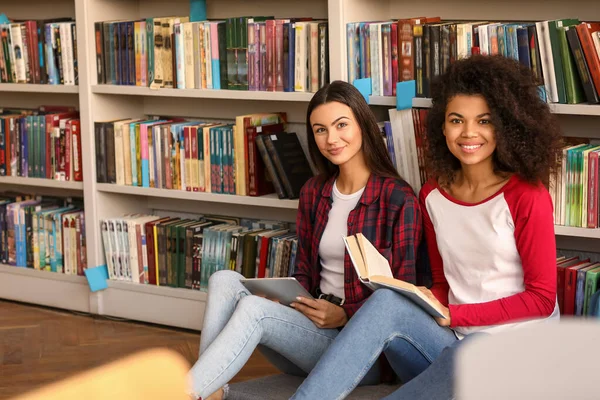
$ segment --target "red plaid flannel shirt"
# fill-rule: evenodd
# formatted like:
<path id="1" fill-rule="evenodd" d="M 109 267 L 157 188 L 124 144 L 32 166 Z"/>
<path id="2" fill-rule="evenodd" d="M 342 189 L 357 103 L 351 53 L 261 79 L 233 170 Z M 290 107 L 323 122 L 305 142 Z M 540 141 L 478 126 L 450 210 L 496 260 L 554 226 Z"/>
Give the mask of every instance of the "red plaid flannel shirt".
<path id="1" fill-rule="evenodd" d="M 388 259 L 395 278 L 412 283 L 416 282 L 416 262 L 418 249 L 422 238 L 422 217 L 418 200 L 410 186 L 405 182 L 397 179 L 385 178 L 372 174 L 356 208 L 350 213 L 347 224 L 348 236 L 360 232 Z M 312 295 L 320 285 L 321 266 L 318 254 L 320 241 L 327 222 L 332 203 L 332 189 L 336 176 L 325 181 L 317 176 L 307 182 L 301 190 L 297 220 L 298 245 L 296 265 L 294 276 Z M 360 282 L 347 252 L 344 258 L 344 280 L 345 302 L 343 306 L 349 319 L 355 313 L 373 291 Z"/>

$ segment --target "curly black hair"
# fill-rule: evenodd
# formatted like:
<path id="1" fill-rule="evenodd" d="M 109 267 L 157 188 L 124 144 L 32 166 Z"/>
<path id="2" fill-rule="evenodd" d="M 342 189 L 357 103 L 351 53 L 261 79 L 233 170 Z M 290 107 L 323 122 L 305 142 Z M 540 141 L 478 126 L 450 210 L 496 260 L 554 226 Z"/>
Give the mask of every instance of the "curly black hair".
<path id="1" fill-rule="evenodd" d="M 527 181 L 534 183 L 541 182 L 547 183 L 550 173 L 555 170 L 562 145 L 562 134 L 557 119 L 551 112 L 547 104 L 540 98 L 539 86 L 532 71 L 516 61 L 502 56 L 475 55 L 457 61 L 450 66 L 447 71 L 432 82 L 431 89 L 433 105 L 428 115 L 427 124 L 427 155 L 429 171 L 444 185 L 450 185 L 461 166 L 459 161 L 449 150 L 442 130 L 448 103 L 455 95 L 482 95 L 491 111 L 491 118 L 495 128 L 497 146 L 493 156 L 495 172 L 517 174 Z"/>

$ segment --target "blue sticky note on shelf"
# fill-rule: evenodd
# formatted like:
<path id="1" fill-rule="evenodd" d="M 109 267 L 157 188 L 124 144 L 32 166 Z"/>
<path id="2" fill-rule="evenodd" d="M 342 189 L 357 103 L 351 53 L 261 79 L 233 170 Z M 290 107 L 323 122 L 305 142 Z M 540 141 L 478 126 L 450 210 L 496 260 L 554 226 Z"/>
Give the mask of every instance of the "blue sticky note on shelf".
<path id="1" fill-rule="evenodd" d="M 203 21 L 207 20 L 206 0 L 190 0 L 190 22 Z"/>
<path id="2" fill-rule="evenodd" d="M 10 23 L 9 19 L 7 17 L 4 13 L 0 13 L 0 24 L 6 24 Z"/>
<path id="3" fill-rule="evenodd" d="M 396 106 L 397 110 L 401 110 L 408 109 L 412 108 L 412 102 L 416 95 L 416 84 L 415 80 L 410 80 L 412 81 L 397 82 L 396 99 Z"/>
<path id="4" fill-rule="evenodd" d="M 362 79 L 356 79 L 353 83 L 354 86 L 358 89 L 365 99 L 366 101 L 368 105 L 369 103 L 369 97 L 372 93 L 372 85 L 371 78 L 364 78 Z"/>
<path id="5" fill-rule="evenodd" d="M 108 287 L 107 280 L 109 279 L 107 267 L 106 265 L 102 265 L 95 267 L 91 268 L 87 268 L 84 272 L 88 282 L 91 292 L 94 292 L 106 289 Z"/>

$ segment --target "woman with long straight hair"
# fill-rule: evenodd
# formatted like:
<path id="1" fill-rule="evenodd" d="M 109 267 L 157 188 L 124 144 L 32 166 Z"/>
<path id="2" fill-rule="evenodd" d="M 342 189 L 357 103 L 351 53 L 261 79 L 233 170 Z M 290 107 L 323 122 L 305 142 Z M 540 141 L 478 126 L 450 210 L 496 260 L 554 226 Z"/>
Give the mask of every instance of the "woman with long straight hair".
<path id="1" fill-rule="evenodd" d="M 373 292 L 360 283 L 345 249 L 342 237 L 361 232 L 389 261 L 394 277 L 411 282 L 416 282 L 416 257 L 422 235 L 420 210 L 418 200 L 410 186 L 399 177 L 388 155 L 374 115 L 358 90 L 348 83 L 337 81 L 323 87 L 313 97 L 307 109 L 307 132 L 310 156 L 320 170 L 320 174 L 307 182 L 300 193 L 297 221 L 298 246 L 294 278 L 316 299 L 300 298 L 290 307 L 250 294 L 239 281 L 243 276 L 232 271 L 220 271 L 211 276 L 198 360 L 190 372 L 191 394 L 194 398 L 219 399 L 226 397 L 227 382 L 237 374 L 257 347 L 283 372 L 306 377 L 348 321 Z M 380 370 L 378 362 L 361 380 L 364 385 L 380 382 Z"/>

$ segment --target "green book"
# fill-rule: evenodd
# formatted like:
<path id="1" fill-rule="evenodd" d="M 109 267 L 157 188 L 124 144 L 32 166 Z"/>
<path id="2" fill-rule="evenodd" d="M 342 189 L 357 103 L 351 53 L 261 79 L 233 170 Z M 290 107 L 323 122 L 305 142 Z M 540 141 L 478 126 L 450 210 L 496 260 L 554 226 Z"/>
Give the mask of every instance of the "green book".
<path id="1" fill-rule="evenodd" d="M 557 31 L 559 41 L 561 58 L 564 76 L 565 84 L 566 100 L 567 104 L 577 104 L 585 102 L 585 96 L 581 82 L 574 59 L 569 46 L 566 34 L 566 31 L 564 27 L 559 27 Z"/>
<path id="2" fill-rule="evenodd" d="M 598 281 L 600 277 L 600 267 L 599 267 L 586 272 L 585 288 L 584 301 L 583 310 L 583 315 L 587 315 L 590 302 L 589 301 L 593 294 L 597 291 L 598 287 Z"/>
<path id="3" fill-rule="evenodd" d="M 146 41 L 147 69 L 148 76 L 147 79 L 147 83 L 149 87 L 154 80 L 155 63 L 154 52 L 154 18 L 146 18 Z"/>
<path id="4" fill-rule="evenodd" d="M 580 24 L 578 19 L 564 19 L 562 20 L 554 20 L 548 21 L 548 30 L 550 39 L 552 55 L 559 99 L 559 103 L 563 104 L 567 103 L 565 77 L 562 60 L 561 59 L 561 47 L 558 32 L 558 27 L 574 25 Z"/>

